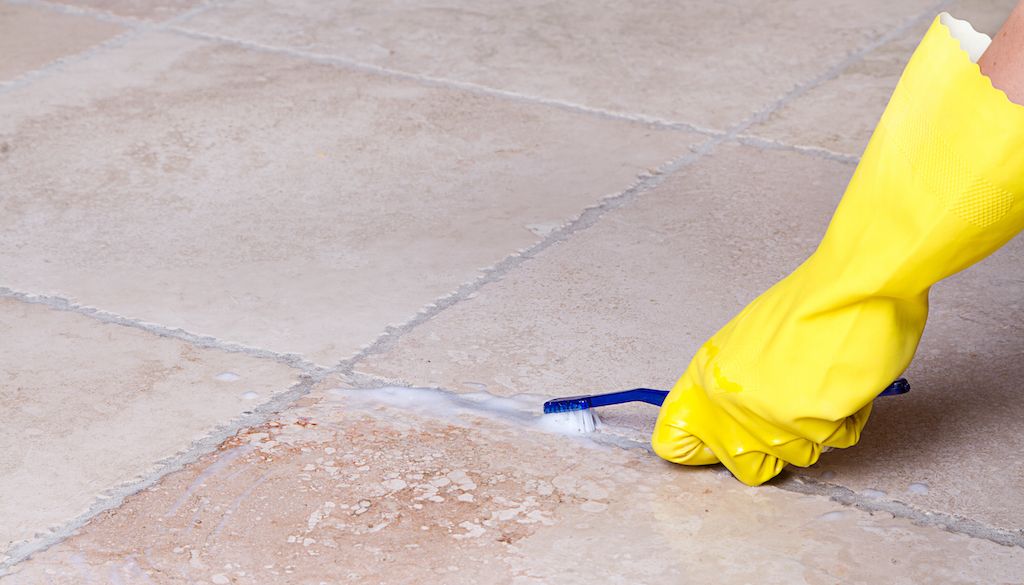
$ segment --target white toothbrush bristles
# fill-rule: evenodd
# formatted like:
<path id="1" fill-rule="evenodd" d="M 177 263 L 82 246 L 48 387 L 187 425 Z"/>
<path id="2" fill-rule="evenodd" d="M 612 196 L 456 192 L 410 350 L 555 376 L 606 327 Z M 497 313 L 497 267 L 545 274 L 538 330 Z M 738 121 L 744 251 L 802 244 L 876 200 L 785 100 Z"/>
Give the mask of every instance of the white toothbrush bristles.
<path id="1" fill-rule="evenodd" d="M 581 409 L 552 413 L 544 415 L 545 422 L 554 430 L 565 433 L 580 434 L 593 432 L 599 423 L 599 420 L 592 409 Z"/>

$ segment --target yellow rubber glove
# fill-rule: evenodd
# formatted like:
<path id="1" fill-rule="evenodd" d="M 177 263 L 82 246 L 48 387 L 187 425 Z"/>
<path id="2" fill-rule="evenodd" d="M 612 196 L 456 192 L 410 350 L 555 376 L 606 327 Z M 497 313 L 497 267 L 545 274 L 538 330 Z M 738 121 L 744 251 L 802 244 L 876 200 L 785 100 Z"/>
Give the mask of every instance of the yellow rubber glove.
<path id="1" fill-rule="evenodd" d="M 1024 107 L 1012 103 L 983 76 L 975 63 L 989 39 L 945 13 L 937 17 L 912 57 L 816 252 L 801 266 L 746 307 L 702 346 L 663 404 L 651 442 L 656 453 L 669 461 L 693 466 L 721 462 L 741 481 L 755 486 L 777 475 L 787 463 L 806 467 L 816 462 L 823 447 L 849 447 L 857 442 L 870 413 L 872 400 L 909 366 L 927 319 L 929 289 L 934 283 L 985 258 L 1024 228 Z"/>

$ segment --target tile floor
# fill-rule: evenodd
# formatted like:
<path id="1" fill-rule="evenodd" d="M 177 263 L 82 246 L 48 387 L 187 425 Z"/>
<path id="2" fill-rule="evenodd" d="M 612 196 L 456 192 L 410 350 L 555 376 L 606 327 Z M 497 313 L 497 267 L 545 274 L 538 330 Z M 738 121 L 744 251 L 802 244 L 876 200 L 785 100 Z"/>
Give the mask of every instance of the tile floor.
<path id="1" fill-rule="evenodd" d="M 916 40 L 942 8 L 992 33 L 1014 0 L 905 1 L 777 2 L 768 10 L 747 2 L 332 2 L 328 0 L 0 0 L 0 417 L 0 584 L 666 583 L 1024 583 L 1024 454 L 1020 274 L 1024 245 L 1018 239 L 984 263 L 935 288 L 930 325 L 911 371 L 912 394 L 880 402 L 862 443 L 756 489 L 743 487 L 720 468 L 684 469 L 659 461 L 646 445 L 655 409 L 627 406 L 606 413 L 601 431 L 582 438 L 553 434 L 535 414 L 546 397 L 638 385 L 669 387 L 700 343 L 747 301 L 799 263 L 815 246 Z"/>

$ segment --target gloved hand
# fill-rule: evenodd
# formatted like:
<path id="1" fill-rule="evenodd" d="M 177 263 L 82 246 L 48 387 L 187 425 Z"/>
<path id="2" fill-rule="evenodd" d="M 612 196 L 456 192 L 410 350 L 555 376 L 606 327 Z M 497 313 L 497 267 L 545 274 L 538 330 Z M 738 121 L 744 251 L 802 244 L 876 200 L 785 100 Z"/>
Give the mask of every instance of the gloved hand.
<path id="1" fill-rule="evenodd" d="M 905 370 L 914 355 L 927 318 L 929 289 L 934 283 L 985 258 L 1024 228 L 1024 107 L 1012 103 L 983 76 L 975 63 L 989 39 L 945 13 L 938 16 L 912 57 L 816 252 L 790 275 L 757 298 L 701 347 L 661 408 L 652 439 L 654 451 L 667 460 L 692 466 L 721 462 L 741 481 L 755 486 L 777 475 L 787 463 L 806 467 L 816 462 L 824 447 L 849 447 L 857 442 L 870 413 L 872 399 Z"/>

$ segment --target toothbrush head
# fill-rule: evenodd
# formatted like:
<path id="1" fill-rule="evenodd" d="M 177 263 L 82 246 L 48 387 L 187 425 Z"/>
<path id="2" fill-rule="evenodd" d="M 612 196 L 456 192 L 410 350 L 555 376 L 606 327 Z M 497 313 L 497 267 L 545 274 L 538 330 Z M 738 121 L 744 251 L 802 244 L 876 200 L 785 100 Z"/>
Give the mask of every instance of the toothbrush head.
<path id="1" fill-rule="evenodd" d="M 591 396 L 575 396 L 573 397 L 559 398 L 550 400 L 544 403 L 543 408 L 543 413 L 548 414 L 586 410 L 592 407 Z"/>
<path id="2" fill-rule="evenodd" d="M 565 410 L 552 412 L 544 414 L 542 418 L 544 419 L 543 426 L 549 430 L 565 434 L 578 434 L 589 433 L 595 431 L 599 423 L 594 409 L 587 409 Z"/>

